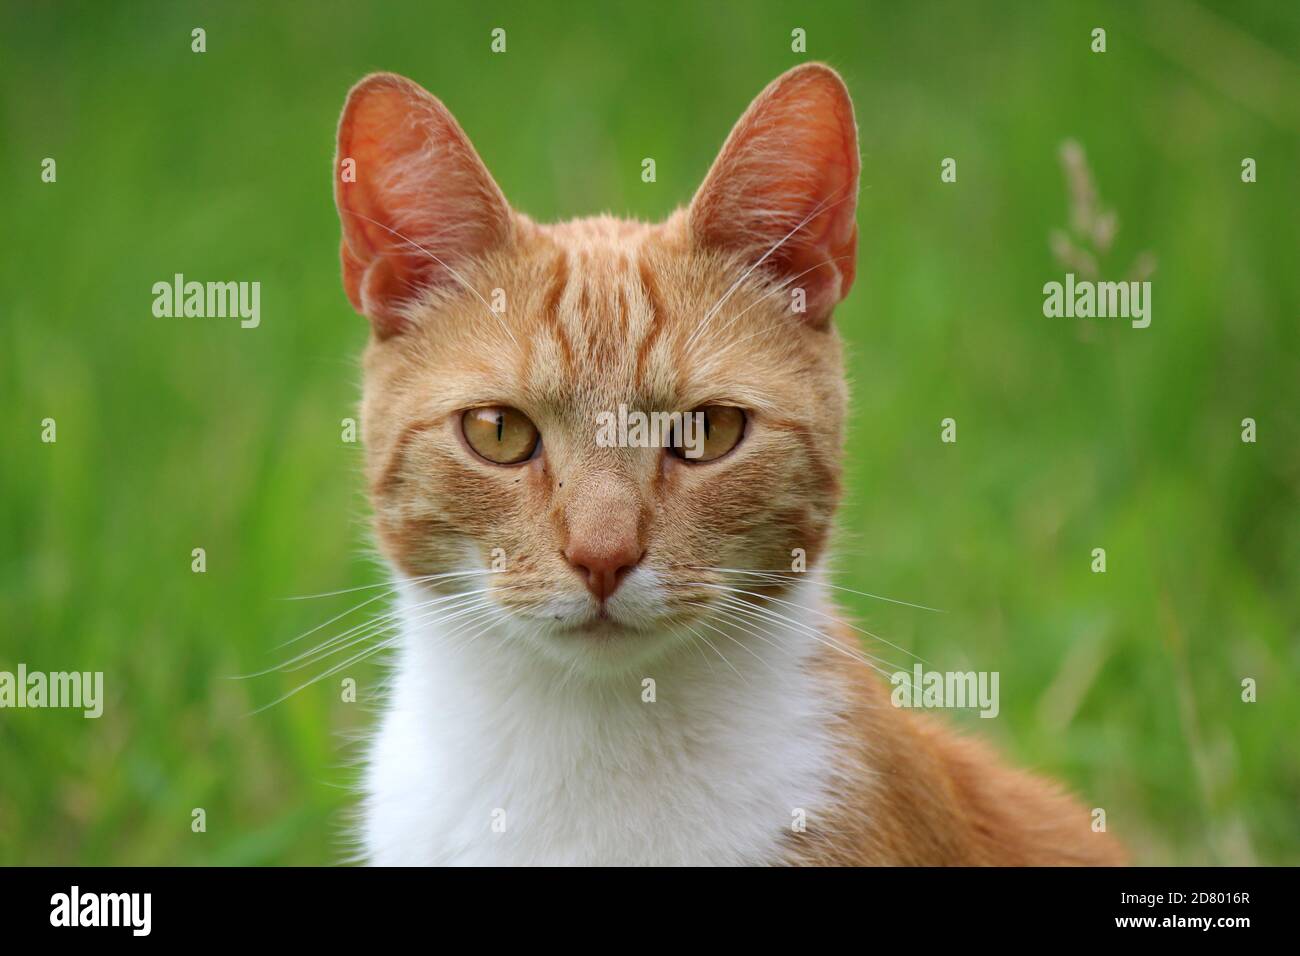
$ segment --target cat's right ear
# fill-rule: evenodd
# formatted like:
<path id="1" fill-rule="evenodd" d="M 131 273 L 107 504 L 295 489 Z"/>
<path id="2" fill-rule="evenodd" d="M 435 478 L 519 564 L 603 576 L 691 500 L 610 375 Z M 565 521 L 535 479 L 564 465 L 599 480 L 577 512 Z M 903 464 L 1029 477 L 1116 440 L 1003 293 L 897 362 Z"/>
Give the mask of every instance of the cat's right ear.
<path id="1" fill-rule="evenodd" d="M 432 286 L 458 282 L 456 266 L 509 240 L 513 221 L 509 205 L 454 117 L 441 102 L 408 78 L 382 72 L 366 77 L 349 92 L 340 121 L 334 172 L 334 192 L 342 228 L 341 258 L 344 287 L 355 309 L 369 318 L 377 336 L 383 339 L 401 331 L 406 323 L 406 308 Z"/>

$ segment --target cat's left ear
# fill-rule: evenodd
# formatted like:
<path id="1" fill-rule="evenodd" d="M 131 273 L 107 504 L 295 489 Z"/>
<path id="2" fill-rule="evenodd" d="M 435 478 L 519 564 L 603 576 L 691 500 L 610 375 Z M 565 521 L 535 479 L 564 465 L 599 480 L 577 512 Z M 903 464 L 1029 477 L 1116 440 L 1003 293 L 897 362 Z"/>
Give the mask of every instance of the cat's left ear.
<path id="1" fill-rule="evenodd" d="M 857 238 L 856 209 L 860 168 L 856 125 L 849 93 L 838 73 L 824 64 L 803 64 L 779 76 L 754 101 L 735 126 L 689 208 L 688 225 L 693 245 L 733 254 L 745 269 L 761 261 L 760 268 L 806 293 L 806 319 L 817 328 L 826 323 L 835 305 L 848 293 L 855 275 Z"/>

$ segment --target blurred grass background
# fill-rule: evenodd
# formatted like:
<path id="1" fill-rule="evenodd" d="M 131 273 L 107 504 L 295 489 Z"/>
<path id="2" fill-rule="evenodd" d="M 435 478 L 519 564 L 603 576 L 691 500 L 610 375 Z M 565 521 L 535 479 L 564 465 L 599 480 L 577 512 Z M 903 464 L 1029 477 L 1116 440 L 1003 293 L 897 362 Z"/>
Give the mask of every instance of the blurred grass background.
<path id="1" fill-rule="evenodd" d="M 0 863 L 322 864 L 338 860 L 351 780 L 347 739 L 370 725 L 363 705 L 341 703 L 337 677 L 249 717 L 306 675 L 226 680 L 277 661 L 275 646 L 349 607 L 357 595 L 291 603 L 287 597 L 382 582 L 369 553 L 357 447 L 340 442 L 340 420 L 354 414 L 365 326 L 341 293 L 330 171 L 335 123 L 347 88 L 365 72 L 385 68 L 412 76 L 452 107 L 514 205 L 544 221 L 606 211 L 655 220 L 689 199 L 733 121 L 770 78 L 805 58 L 841 69 L 856 100 L 864 153 L 859 280 L 837 319 L 850 344 L 855 403 L 837 584 L 944 608 L 940 615 L 859 599 L 848 606 L 867 626 L 943 668 L 999 670 L 1003 710 L 998 720 L 954 719 L 996 739 L 1016 760 L 1069 780 L 1146 863 L 1300 863 L 1300 507 L 1299 82 L 1300 13 L 1293 3 L 733 4 L 662 0 L 656 4 L 5 3 L 0 42 L 6 236 L 0 330 L 0 668 L 104 670 L 108 704 L 97 722 L 68 711 L 0 711 Z M 1157 255 L 1151 328 L 1042 317 L 1042 285 L 1063 275 L 1047 244 L 1068 213 L 1057 148 L 1078 139 L 1122 228 L 1106 272 L 1122 273 L 1140 250 Z M 260 280 L 263 324 L 248 332 L 231 319 L 153 319 L 151 285 L 180 271 L 193 280 Z M 382 672 L 372 665 L 348 670 L 371 700 Z M 940 184 L 940 159 L 958 159 L 958 183 Z M 1091 548 L 1107 548 L 1108 573 L 1090 573 Z M 940 444 L 939 422 L 957 419 L 958 444 Z M 1258 680 L 1259 703 L 1240 702 L 1242 677 Z M 507 53 L 489 53 L 489 31 L 507 29 Z M 1259 421 L 1257 445 L 1238 438 L 1245 416 Z M 640 182 L 642 157 L 657 159 L 658 183 Z M 1259 183 L 1241 183 L 1240 161 L 1257 159 Z M 207 549 L 207 574 L 191 573 L 192 548 Z M 790 52 L 793 28 L 807 30 L 808 54 Z M 57 444 L 39 441 L 44 417 L 57 419 Z M 1095 26 L 1108 30 L 1106 54 L 1088 49 Z M 207 53 L 191 53 L 191 28 L 207 30 Z M 58 160 L 56 185 L 38 177 L 45 156 Z M 190 832 L 194 807 L 206 809 L 207 833 Z"/>

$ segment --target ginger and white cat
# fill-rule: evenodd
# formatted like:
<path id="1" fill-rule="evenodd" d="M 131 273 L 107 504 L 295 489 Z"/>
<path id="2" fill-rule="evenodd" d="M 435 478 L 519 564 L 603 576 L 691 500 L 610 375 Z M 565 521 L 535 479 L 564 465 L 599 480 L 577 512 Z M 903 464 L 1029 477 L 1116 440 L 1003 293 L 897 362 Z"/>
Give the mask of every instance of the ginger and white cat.
<path id="1" fill-rule="evenodd" d="M 401 640 L 390 698 L 368 761 L 362 835 L 366 858 L 377 864 L 1069 864 L 1118 862 L 1119 850 L 1079 804 L 928 718 L 894 708 L 820 574 L 839 494 L 847 392 L 832 311 L 854 283 L 859 156 L 852 104 L 840 76 L 822 64 L 793 68 L 765 89 L 738 122 L 689 207 L 654 225 L 602 217 L 544 226 L 511 209 L 449 110 L 415 83 L 391 74 L 370 75 L 351 90 L 340 122 L 335 186 L 346 294 L 373 327 L 364 362 L 363 435 L 377 537 L 400 585 Z M 602 447 L 595 423 L 621 406 L 647 412 L 701 412 L 708 429 L 700 454 L 685 456 L 681 447 Z M 795 548 L 807 554 L 808 573 L 788 572 Z"/>

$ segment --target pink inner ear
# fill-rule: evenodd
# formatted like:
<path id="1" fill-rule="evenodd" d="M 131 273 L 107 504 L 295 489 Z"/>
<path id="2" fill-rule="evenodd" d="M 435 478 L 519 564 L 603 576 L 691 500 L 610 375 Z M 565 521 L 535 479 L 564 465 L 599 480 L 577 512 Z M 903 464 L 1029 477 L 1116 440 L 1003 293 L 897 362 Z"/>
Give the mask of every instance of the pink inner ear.
<path id="1" fill-rule="evenodd" d="M 345 289 L 353 306 L 369 317 L 381 338 L 402 330 L 402 308 L 432 285 L 455 282 L 456 264 L 480 255 L 508 238 L 511 222 L 509 206 L 454 117 L 440 102 L 410 80 L 390 74 L 377 74 L 365 79 L 350 92 L 340 123 L 335 171 L 335 192 L 342 228 L 341 256 Z M 356 182 L 344 182 L 340 174 L 344 159 L 355 161 Z"/>
<path id="2" fill-rule="evenodd" d="M 700 246 L 734 253 L 747 267 L 767 255 L 761 267 L 807 292 L 807 321 L 820 325 L 851 287 L 855 273 L 856 245 L 856 206 L 860 166 L 852 105 L 843 82 L 833 70 L 820 64 L 807 64 L 785 73 L 760 94 L 737 123 L 691 205 L 689 220 L 693 240 Z"/>

